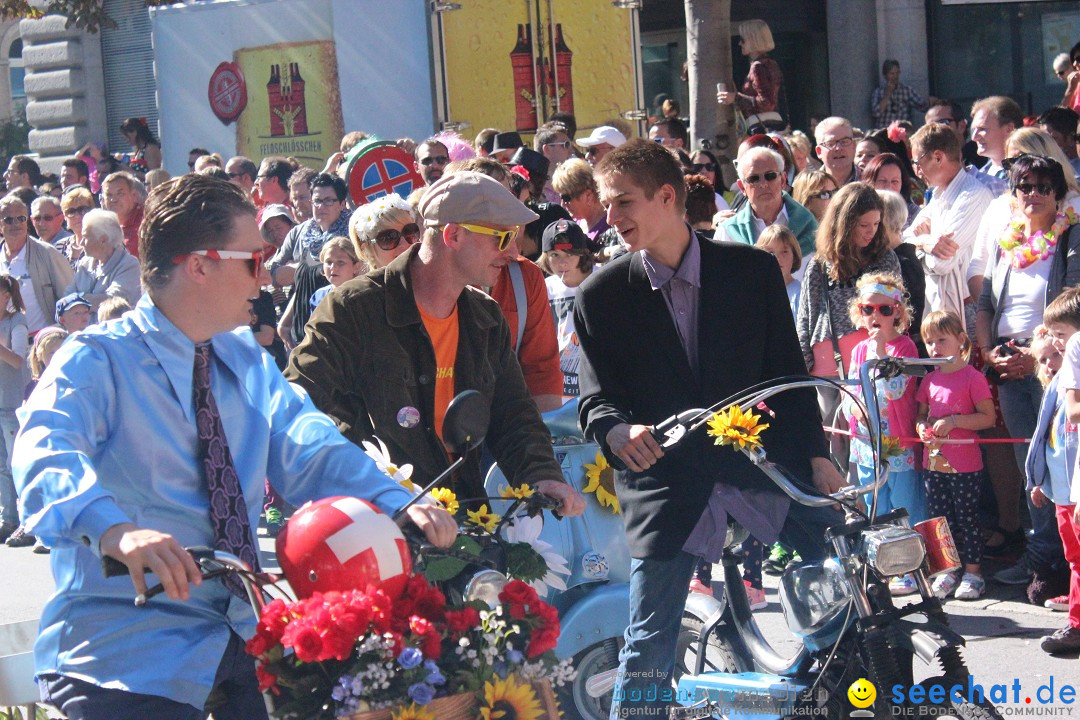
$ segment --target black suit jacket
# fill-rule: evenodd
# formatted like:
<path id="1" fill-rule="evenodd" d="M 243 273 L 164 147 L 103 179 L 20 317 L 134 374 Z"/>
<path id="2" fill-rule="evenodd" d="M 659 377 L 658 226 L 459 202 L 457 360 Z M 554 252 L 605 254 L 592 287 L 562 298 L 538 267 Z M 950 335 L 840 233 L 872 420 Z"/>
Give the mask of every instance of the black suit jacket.
<path id="1" fill-rule="evenodd" d="M 600 445 L 609 461 L 617 468 L 624 468 L 605 443 L 608 430 L 620 423 L 652 425 L 688 408 L 707 407 L 762 380 L 806 372 L 779 266 L 771 255 L 746 245 L 715 241 L 693 235 L 701 250 L 701 283 L 698 318 L 699 378 L 692 373 L 661 291 L 651 289 L 640 253 L 631 253 L 615 260 L 586 280 L 578 291 L 573 318 L 581 346 L 579 420 L 587 436 Z M 643 474 L 621 469 L 615 481 L 632 557 L 670 558 L 679 551 L 701 515 L 715 481 L 742 487 L 777 488 L 745 456 L 729 447 L 717 447 L 702 427 Z M 762 436 L 768 456 L 806 479 L 810 477 L 809 457 L 826 455 L 826 445 L 813 390 L 784 392 L 767 402 L 776 419 L 763 414 L 762 420 L 772 425 Z"/>

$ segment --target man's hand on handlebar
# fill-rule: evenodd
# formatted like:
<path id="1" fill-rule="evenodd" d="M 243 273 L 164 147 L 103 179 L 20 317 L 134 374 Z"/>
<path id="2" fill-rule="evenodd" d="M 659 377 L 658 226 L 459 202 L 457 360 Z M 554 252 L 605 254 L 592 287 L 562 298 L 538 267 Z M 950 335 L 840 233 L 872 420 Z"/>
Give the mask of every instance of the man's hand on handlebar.
<path id="1" fill-rule="evenodd" d="M 565 517 L 580 516 L 585 510 L 585 501 L 582 495 L 565 482 L 553 480 L 541 480 L 534 484 L 535 489 L 541 494 L 559 501 L 558 513 Z"/>
<path id="2" fill-rule="evenodd" d="M 422 531 L 427 541 L 437 547 L 445 548 L 452 545 L 458 534 L 458 526 L 453 516 L 441 506 L 426 503 L 422 501 L 406 509 L 405 515 L 398 519 L 399 526 L 408 520 Z"/>
<path id="3" fill-rule="evenodd" d="M 649 427 L 641 425 L 633 425 L 622 423 L 613 427 L 606 436 L 607 445 L 616 456 L 625 463 L 628 468 L 635 472 L 643 472 L 656 463 L 665 454 L 654 438 Z"/>
<path id="4" fill-rule="evenodd" d="M 848 484 L 844 478 L 828 458 L 820 457 L 812 457 L 811 462 L 814 486 L 823 493 L 830 495 L 837 492 Z"/>
<path id="5" fill-rule="evenodd" d="M 200 570 L 192 556 L 170 535 L 153 530 L 140 528 L 130 523 L 122 523 L 113 526 L 104 533 L 100 541 L 100 552 L 121 562 L 128 568 L 136 593 L 143 594 L 147 592 L 144 568 L 148 569 L 158 577 L 169 599 L 186 601 L 190 597 L 189 582 L 199 586 L 202 581 Z"/>

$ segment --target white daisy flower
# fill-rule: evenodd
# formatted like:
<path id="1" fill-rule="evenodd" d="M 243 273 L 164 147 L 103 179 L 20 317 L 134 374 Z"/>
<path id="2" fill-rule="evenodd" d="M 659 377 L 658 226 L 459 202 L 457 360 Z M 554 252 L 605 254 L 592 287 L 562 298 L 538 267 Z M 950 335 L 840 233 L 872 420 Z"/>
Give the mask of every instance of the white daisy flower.
<path id="1" fill-rule="evenodd" d="M 416 492 L 416 488 L 410 479 L 414 467 L 410 464 L 406 464 L 399 466 L 393 463 L 390 457 L 388 449 L 380 438 L 373 438 L 378 442 L 378 446 L 367 440 L 362 441 L 365 452 L 376 464 L 378 469 L 411 492 Z"/>
<path id="2" fill-rule="evenodd" d="M 502 532 L 505 539 L 510 542 L 527 542 L 546 562 L 548 571 L 544 577 L 528 583 L 542 597 L 546 596 L 550 587 L 560 591 L 565 591 L 567 587 L 561 575 L 569 576 L 571 572 L 564 557 L 555 551 L 553 546 L 539 538 L 543 525 L 543 519 L 539 516 L 534 517 L 522 516 L 514 519 L 503 526 Z"/>

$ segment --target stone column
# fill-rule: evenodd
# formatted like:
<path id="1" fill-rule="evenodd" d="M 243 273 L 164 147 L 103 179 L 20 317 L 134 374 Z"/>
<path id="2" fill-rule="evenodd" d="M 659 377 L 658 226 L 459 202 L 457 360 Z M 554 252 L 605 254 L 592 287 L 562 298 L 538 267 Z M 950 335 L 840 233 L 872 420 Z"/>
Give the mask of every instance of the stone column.
<path id="1" fill-rule="evenodd" d="M 27 103 L 27 119 L 32 128 L 29 137 L 30 150 L 39 156 L 39 163 L 43 171 L 58 172 L 63 161 L 88 142 L 103 140 L 107 137 L 103 69 L 99 35 L 65 27 L 66 18 L 62 16 L 47 16 L 41 19 L 20 21 L 20 31 L 24 44 L 23 54 Z"/>
<path id="2" fill-rule="evenodd" d="M 826 4 L 829 57 L 829 70 L 831 114 L 847 118 L 857 127 L 868 129 L 871 123 L 870 106 L 870 97 L 880 73 L 880 64 L 878 60 L 878 31 L 876 5 L 866 0 L 827 0 Z"/>

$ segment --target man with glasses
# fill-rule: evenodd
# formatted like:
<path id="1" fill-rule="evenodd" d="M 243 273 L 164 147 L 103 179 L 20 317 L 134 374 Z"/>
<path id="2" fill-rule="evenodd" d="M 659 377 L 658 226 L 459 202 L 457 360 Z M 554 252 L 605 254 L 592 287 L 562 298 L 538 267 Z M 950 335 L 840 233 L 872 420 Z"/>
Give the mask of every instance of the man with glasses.
<path id="1" fill-rule="evenodd" d="M 15 155 L 11 159 L 4 175 L 5 186 L 8 192 L 15 189 L 24 187 L 33 189 L 42 182 L 42 178 L 40 168 L 36 161 L 25 155 Z"/>
<path id="2" fill-rule="evenodd" d="M 149 718 L 268 718 L 251 659 L 242 649 L 256 622 L 247 599 L 221 580 L 203 581 L 185 546 L 210 546 L 233 553 L 257 569 L 259 556 L 255 535 L 266 479 L 292 504 L 341 495 L 363 498 L 390 513 L 412 497 L 385 475 L 294 387 L 288 384 L 248 328 L 252 300 L 258 296 L 262 245 L 252 203 L 237 186 L 210 176 L 190 174 L 160 185 L 148 198 L 140 273 L 147 293 L 121 321 L 91 327 L 67 340 L 23 409 L 13 470 L 28 528 L 51 547 L 56 592 L 44 609 L 34 655 L 43 699 L 71 718 L 122 720 Z M 432 505 L 417 505 L 406 514 L 434 544 L 448 546 L 457 533 L 450 514 Z M 168 595 L 136 608 L 131 597 L 159 581 Z M 107 557 L 125 564 L 131 577 L 104 577 L 100 563 Z"/>
<path id="3" fill-rule="evenodd" d="M 854 163 L 855 145 L 851 122 L 845 118 L 833 116 L 820 121 L 814 131 L 816 142 L 816 154 L 826 170 L 840 186 L 858 180 Z"/>
<path id="4" fill-rule="evenodd" d="M 557 123 L 548 123 L 539 128 L 534 138 L 534 150 L 543 154 L 550 164 L 550 168 L 552 173 L 564 162 L 574 156 L 572 142 L 564 126 Z"/>
<path id="5" fill-rule="evenodd" d="M 15 196 L 9 195 L 0 200 L 0 230 L 4 234 L 0 246 L 0 274 L 8 274 L 18 280 L 25 307 L 26 320 L 28 333 L 32 336 L 42 328 L 52 323 L 54 309 L 61 294 L 72 281 L 74 272 L 67 259 L 53 246 L 28 235 L 29 212 L 25 204 Z"/>
<path id="6" fill-rule="evenodd" d="M 31 205 L 31 219 L 39 239 L 46 243 L 55 247 L 62 241 L 72 236 L 72 232 L 64 227 L 64 217 L 61 207 L 61 202 L 52 196 L 44 195 L 35 199 Z"/>
<path id="7" fill-rule="evenodd" d="M 414 153 L 415 168 L 422 176 L 426 185 L 431 185 L 442 177 L 445 167 L 450 162 L 448 148 L 440 141 L 433 139 L 428 139 L 418 145 Z"/>
<path id="8" fill-rule="evenodd" d="M 304 341 L 293 352 L 285 377 L 308 391 L 315 404 L 333 418 L 355 444 L 376 436 L 386 444 L 394 461 L 413 463 L 413 483 L 428 484 L 452 461 L 442 441 L 442 421 L 451 397 L 467 388 L 479 391 L 491 409 L 486 444 L 513 486 L 523 483 L 562 501 L 562 514 L 577 515 L 585 508 L 583 498 L 566 484 L 552 454 L 549 434 L 531 397 L 511 348 L 510 330 L 498 304 L 478 288 L 491 288 L 506 265 L 519 255 L 516 240 L 522 226 L 538 218 L 498 181 L 480 173 L 465 171 L 446 176 L 427 189 L 418 207 L 425 224 L 423 239 L 382 269 L 347 282 L 325 298 L 312 315 Z M 485 496 L 479 450 L 470 451 L 461 469 L 445 482 L 462 501 Z"/>
<path id="9" fill-rule="evenodd" d="M 717 226 L 715 237 L 719 240 L 728 240 L 753 245 L 766 227 L 775 224 L 787 226 L 796 236 L 801 247 L 812 251 L 805 257 L 811 257 L 818 224 L 812 213 L 797 202 L 783 190 L 783 158 L 776 150 L 766 147 L 754 147 L 745 151 L 738 161 L 739 178 L 737 184 L 748 200 L 740 210 Z"/>
<path id="10" fill-rule="evenodd" d="M 230 181 L 237 185 L 250 197 L 254 188 L 255 179 L 258 174 L 258 168 L 252 160 L 244 156 L 234 156 L 227 161 L 225 171 L 228 174 Z"/>
<path id="11" fill-rule="evenodd" d="M 102 207 L 115 213 L 119 219 L 124 232 L 125 246 L 134 257 L 139 258 L 139 228 L 143 218 L 143 206 L 145 195 L 142 183 L 130 172 L 122 171 L 108 175 L 102 183 Z"/>
<path id="12" fill-rule="evenodd" d="M 199 158 L 205 156 L 210 156 L 211 154 L 209 150 L 199 147 L 189 150 L 188 164 L 189 172 L 196 172 L 196 164 Z"/>
<path id="13" fill-rule="evenodd" d="M 681 149 L 685 150 L 689 145 L 689 137 L 685 125 L 676 117 L 668 117 L 660 120 L 650 127 L 648 136 L 650 140 L 661 144 L 665 147 L 674 150 Z"/>
<path id="14" fill-rule="evenodd" d="M 591 166 L 595 167 L 604 156 L 614 149 L 626 143 L 627 139 L 618 129 L 612 126 L 600 126 L 593 129 L 587 137 L 578 139 L 577 144 L 585 149 L 586 159 Z"/>
<path id="15" fill-rule="evenodd" d="M 958 104 L 951 100 L 939 98 L 928 107 L 924 117 L 925 124 L 938 123 L 949 127 L 954 133 L 962 146 L 962 155 L 965 165 L 972 169 L 977 169 L 986 164 L 987 159 L 978 155 L 976 143 L 968 138 L 968 121 Z"/>

